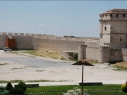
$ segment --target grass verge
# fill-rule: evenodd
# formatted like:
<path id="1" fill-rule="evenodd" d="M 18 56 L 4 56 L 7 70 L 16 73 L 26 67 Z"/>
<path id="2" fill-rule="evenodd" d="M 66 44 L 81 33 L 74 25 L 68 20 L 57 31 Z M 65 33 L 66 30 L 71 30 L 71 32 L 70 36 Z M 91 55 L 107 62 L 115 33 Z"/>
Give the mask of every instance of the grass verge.
<path id="1" fill-rule="evenodd" d="M 34 50 L 19 50 L 17 51 L 12 51 L 12 53 L 20 54 L 21 53 L 27 53 L 32 55 L 44 57 L 56 59 L 65 59 L 58 53 L 60 52 L 52 52 L 48 51 Z"/>
<path id="2" fill-rule="evenodd" d="M 32 92 L 36 93 L 36 95 L 62 95 L 62 93 L 67 92 L 65 91 L 70 90 L 74 88 L 75 87 L 77 87 L 81 89 L 81 86 L 75 85 L 65 85 L 63 86 L 43 86 L 35 88 L 30 88 L 26 90 L 26 93 L 29 93 L 29 95 L 33 95 Z M 121 85 L 117 85 L 114 84 L 110 85 L 96 86 L 84 86 L 84 90 L 86 90 L 89 95 L 126 95 L 126 94 L 122 92 L 121 87 Z"/>
<path id="3" fill-rule="evenodd" d="M 120 71 L 127 71 L 127 62 L 118 62 L 112 66 L 116 69 L 113 70 Z"/>
<path id="4" fill-rule="evenodd" d="M 52 80 L 28 80 L 23 82 L 68 82 L 68 80 L 58 80 L 60 81 Z M 12 80 L 8 81 L 4 80 L 0 80 L 0 83 L 7 83 L 9 82 L 13 83 L 17 83 L 22 81 L 24 80 Z"/>

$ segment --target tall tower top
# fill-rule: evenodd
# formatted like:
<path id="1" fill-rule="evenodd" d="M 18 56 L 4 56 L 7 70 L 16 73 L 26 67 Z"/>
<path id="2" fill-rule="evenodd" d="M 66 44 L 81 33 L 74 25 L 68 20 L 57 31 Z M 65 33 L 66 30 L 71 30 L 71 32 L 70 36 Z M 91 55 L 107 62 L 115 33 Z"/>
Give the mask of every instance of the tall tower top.
<path id="1" fill-rule="evenodd" d="M 100 20 L 99 18 L 100 24 L 100 41 L 102 45 L 109 46 L 115 48 L 123 48 L 127 47 L 127 9 L 112 9 L 100 14 Z"/>
<path id="2" fill-rule="evenodd" d="M 127 9 L 113 9 L 108 11 L 107 11 L 101 14 L 100 15 L 100 21 L 109 21 L 110 20 L 111 21 L 118 20 L 122 21 L 120 20 L 124 21 L 122 20 L 127 21 Z"/>
<path id="3" fill-rule="evenodd" d="M 120 14 L 127 13 L 127 9 L 114 9 L 107 11 L 99 15 L 108 14 Z"/>

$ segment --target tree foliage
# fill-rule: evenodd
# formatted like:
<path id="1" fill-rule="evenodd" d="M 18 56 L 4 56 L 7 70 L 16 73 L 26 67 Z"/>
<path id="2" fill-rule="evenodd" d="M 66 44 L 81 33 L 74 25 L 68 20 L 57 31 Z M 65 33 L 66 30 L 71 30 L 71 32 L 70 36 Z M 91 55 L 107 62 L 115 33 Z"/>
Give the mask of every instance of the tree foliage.
<path id="1" fill-rule="evenodd" d="M 70 52 L 69 51 L 69 56 L 71 56 L 76 62 L 78 59 L 78 53 Z"/>
<path id="2" fill-rule="evenodd" d="M 9 93 L 12 94 L 24 94 L 24 93 L 26 90 L 26 86 L 24 82 L 19 82 L 18 85 L 17 85 L 13 88 L 11 84 L 12 83 L 8 83 L 6 87 L 7 90 L 9 90 Z"/>
<path id="3" fill-rule="evenodd" d="M 121 86 L 123 92 L 127 93 L 127 82 Z"/>
<path id="4" fill-rule="evenodd" d="M 7 91 L 5 87 L 1 86 L 0 87 L 0 95 L 5 95 L 9 93 L 9 92 L 8 89 Z"/>
<path id="5" fill-rule="evenodd" d="M 9 90 L 10 91 L 13 87 L 11 83 L 9 81 L 6 86 L 6 90 Z"/>

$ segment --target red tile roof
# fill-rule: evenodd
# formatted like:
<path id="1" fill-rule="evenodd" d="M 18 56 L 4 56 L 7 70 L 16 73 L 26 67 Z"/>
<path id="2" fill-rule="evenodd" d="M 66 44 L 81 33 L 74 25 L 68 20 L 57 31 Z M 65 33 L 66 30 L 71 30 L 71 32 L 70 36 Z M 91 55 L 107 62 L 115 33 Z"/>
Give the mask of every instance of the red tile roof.
<path id="1" fill-rule="evenodd" d="M 127 13 L 127 9 L 113 9 L 108 11 L 107 11 L 101 14 L 101 15 L 104 14 L 112 14 L 110 13 L 114 14 L 123 13 Z"/>

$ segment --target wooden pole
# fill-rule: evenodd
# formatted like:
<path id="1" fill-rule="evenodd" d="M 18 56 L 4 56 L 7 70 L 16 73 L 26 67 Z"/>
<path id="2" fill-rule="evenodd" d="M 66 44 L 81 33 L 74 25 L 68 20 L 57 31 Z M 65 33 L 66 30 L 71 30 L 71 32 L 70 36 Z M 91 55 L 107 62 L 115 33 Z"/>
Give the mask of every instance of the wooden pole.
<path id="1" fill-rule="evenodd" d="M 84 69 L 84 65 L 82 65 L 82 95 L 83 95 L 83 75 Z"/>

